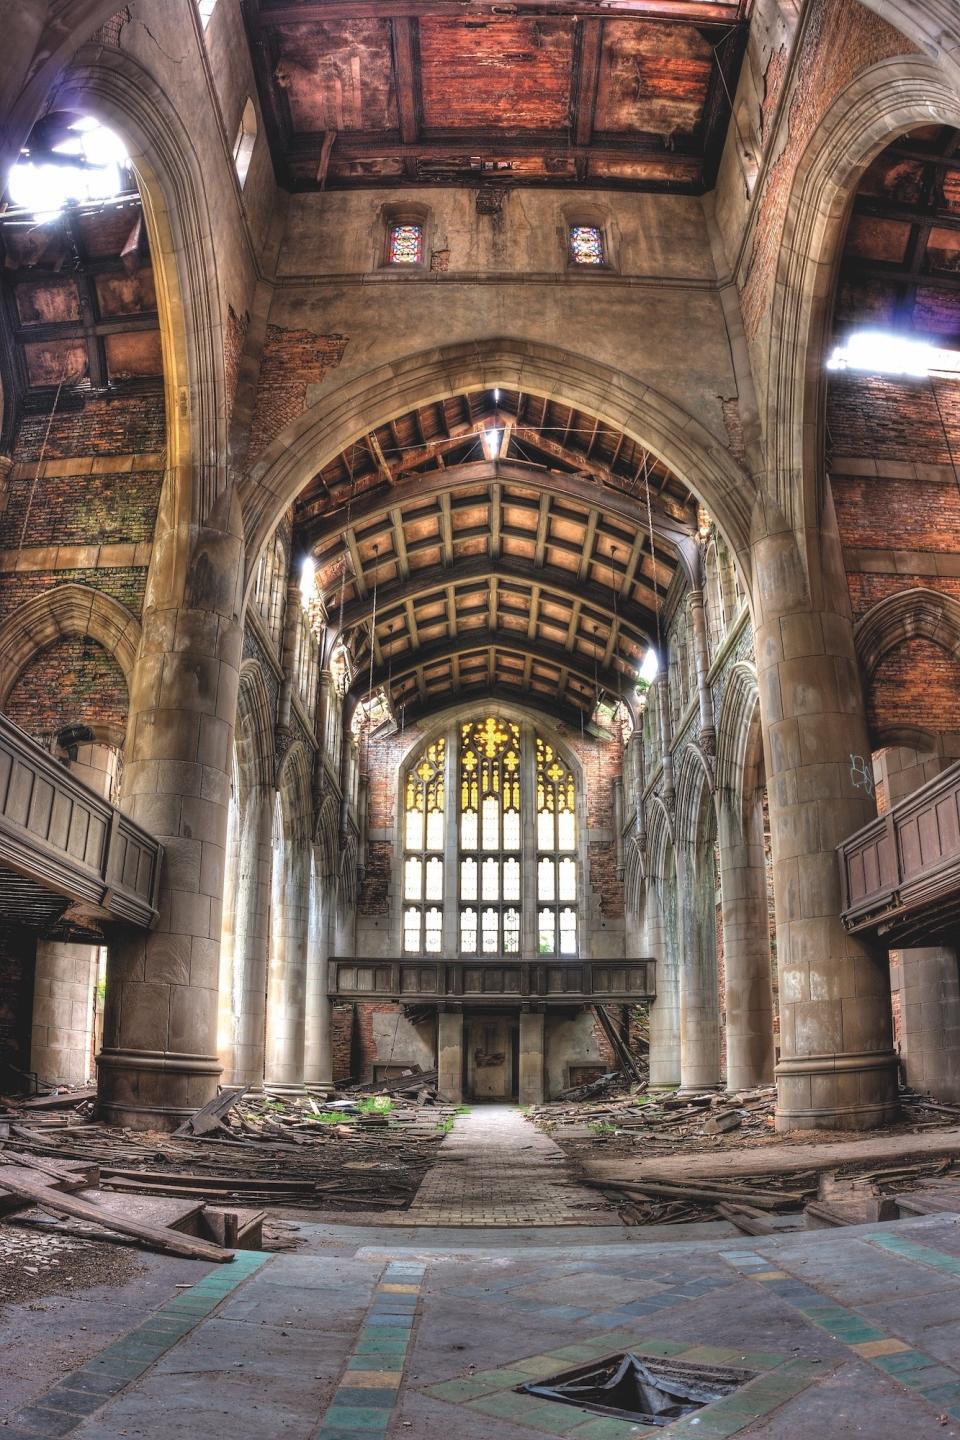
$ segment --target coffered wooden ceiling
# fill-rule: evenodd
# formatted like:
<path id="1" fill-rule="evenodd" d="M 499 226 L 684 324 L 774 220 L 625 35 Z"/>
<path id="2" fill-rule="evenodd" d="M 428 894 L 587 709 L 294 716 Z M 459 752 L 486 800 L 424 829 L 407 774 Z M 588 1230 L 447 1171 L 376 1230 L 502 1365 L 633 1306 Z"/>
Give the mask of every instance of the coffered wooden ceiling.
<path id="1" fill-rule="evenodd" d="M 693 564 L 696 512 L 687 487 L 627 436 L 565 405 L 505 390 L 456 396 L 416 410 L 375 431 L 331 462 L 302 494 L 294 510 L 295 546 L 313 554 L 329 626 L 345 636 L 354 664 L 353 696 L 358 700 L 383 690 L 395 715 L 417 715 L 469 695 L 524 697 L 574 723 L 588 721 L 598 706 L 632 697 L 637 670 L 657 630 L 657 614 L 679 563 Z"/>
<path id="2" fill-rule="evenodd" d="M 746 41 L 746 0 L 436 0 L 242 0 L 277 176 L 292 190 L 414 184 L 547 184 L 699 193 L 713 185 Z"/>
<path id="3" fill-rule="evenodd" d="M 946 347 L 960 349 L 960 131 L 932 126 L 911 132 L 883 151 L 864 174 L 854 204 L 841 267 L 834 327 L 841 337 L 853 325 L 908 332 L 932 339 Z"/>

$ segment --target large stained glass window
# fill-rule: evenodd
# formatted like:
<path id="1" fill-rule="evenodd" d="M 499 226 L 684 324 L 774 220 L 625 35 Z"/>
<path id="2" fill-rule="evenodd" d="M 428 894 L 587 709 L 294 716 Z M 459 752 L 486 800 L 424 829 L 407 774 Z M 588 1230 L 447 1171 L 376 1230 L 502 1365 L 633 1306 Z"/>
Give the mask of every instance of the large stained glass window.
<path id="1" fill-rule="evenodd" d="M 423 255 L 423 227 L 418 224 L 396 224 L 390 227 L 388 260 L 391 265 L 418 265 L 422 263 Z"/>
<path id="2" fill-rule="evenodd" d="M 599 227 L 590 225 L 572 225 L 569 230 L 569 252 L 571 263 L 578 265 L 604 265 L 606 261 L 605 257 L 603 233 Z"/>
<path id="3" fill-rule="evenodd" d="M 521 884 L 521 738 L 518 724 L 491 716 L 461 725 L 459 765 L 460 802 L 459 831 L 460 950 L 463 955 L 519 955 L 520 949 L 522 889 Z"/>
<path id="4" fill-rule="evenodd" d="M 445 799 L 444 788 L 445 739 L 440 738 L 424 750 L 407 775 L 405 790 L 403 850 L 403 949 L 406 954 L 440 954 L 442 946 Z"/>
<path id="5" fill-rule="evenodd" d="M 575 786 L 573 773 L 558 757 L 553 746 L 538 735 L 536 741 L 537 869 L 537 949 L 541 955 L 575 956 L 577 952 L 577 892 Z"/>

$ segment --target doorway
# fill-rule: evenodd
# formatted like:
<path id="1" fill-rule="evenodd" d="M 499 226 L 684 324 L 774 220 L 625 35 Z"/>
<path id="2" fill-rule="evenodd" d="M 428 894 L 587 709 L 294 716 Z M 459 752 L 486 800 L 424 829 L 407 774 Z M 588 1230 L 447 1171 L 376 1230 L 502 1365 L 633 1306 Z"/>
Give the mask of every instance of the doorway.
<path id="1" fill-rule="evenodd" d="M 476 1103 L 509 1103 L 517 1098 L 519 1025 L 515 1017 L 488 1014 L 469 1017 L 467 1021 L 467 1094 L 470 1101 Z"/>

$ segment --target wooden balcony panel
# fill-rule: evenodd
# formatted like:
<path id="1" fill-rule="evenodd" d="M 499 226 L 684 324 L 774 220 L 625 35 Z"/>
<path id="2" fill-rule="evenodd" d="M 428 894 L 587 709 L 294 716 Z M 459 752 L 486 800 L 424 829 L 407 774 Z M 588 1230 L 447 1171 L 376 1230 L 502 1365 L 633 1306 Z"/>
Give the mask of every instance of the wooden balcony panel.
<path id="1" fill-rule="evenodd" d="M 529 1003 L 546 1006 L 626 1002 L 652 999 L 655 994 L 655 963 L 651 958 L 617 963 L 577 960 L 548 962 L 506 961 L 494 957 L 484 960 L 382 960 L 349 957 L 330 961 L 330 998 L 347 1000 L 380 999 L 407 1002 L 451 1002 L 476 1007 L 491 1003 L 516 1008 Z"/>
<path id="2" fill-rule="evenodd" d="M 63 898 L 65 902 L 81 906 L 94 917 L 148 927 L 155 923 L 162 848 L 151 835 L 70 774 L 69 770 L 6 718 L 0 715 L 0 910 L 5 883 L 11 895 L 10 908 L 14 919 L 24 884 Z"/>
<path id="3" fill-rule="evenodd" d="M 871 932 L 885 944 L 906 946 L 940 942 L 960 925 L 960 763 L 956 763 L 839 845 L 844 925 L 852 933 Z"/>

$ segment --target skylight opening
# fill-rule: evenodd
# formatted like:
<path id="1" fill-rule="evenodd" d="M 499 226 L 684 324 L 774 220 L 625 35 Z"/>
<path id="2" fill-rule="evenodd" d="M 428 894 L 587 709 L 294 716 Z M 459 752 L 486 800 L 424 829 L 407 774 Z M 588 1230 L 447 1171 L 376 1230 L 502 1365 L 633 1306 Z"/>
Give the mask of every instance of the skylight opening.
<path id="1" fill-rule="evenodd" d="M 646 652 L 638 672 L 638 678 L 646 684 L 652 684 L 656 678 L 659 670 L 659 660 L 656 652 L 651 646 Z"/>
<path id="2" fill-rule="evenodd" d="M 32 212 L 37 221 L 48 222 L 57 218 L 67 206 L 107 201 L 130 192 L 133 184 L 127 150 L 117 135 L 93 117 L 79 117 L 72 121 L 65 117 L 62 128 L 56 129 L 56 115 L 37 126 L 10 172 L 8 194 L 13 205 Z M 52 142 L 46 138 L 52 129 L 54 133 Z"/>
<path id="3" fill-rule="evenodd" d="M 958 376 L 960 372 L 960 351 L 943 349 L 924 341 L 912 340 L 902 336 L 880 331 L 867 330 L 854 333 L 843 343 L 835 347 L 827 362 L 827 369 L 833 371 L 853 371 L 878 375 L 913 377 L 924 377 L 934 374 Z"/>
<path id="4" fill-rule="evenodd" d="M 497 459 L 499 455 L 501 443 L 501 431 L 495 428 L 491 428 L 484 431 L 482 436 L 484 449 L 487 459 L 492 461 Z"/>

